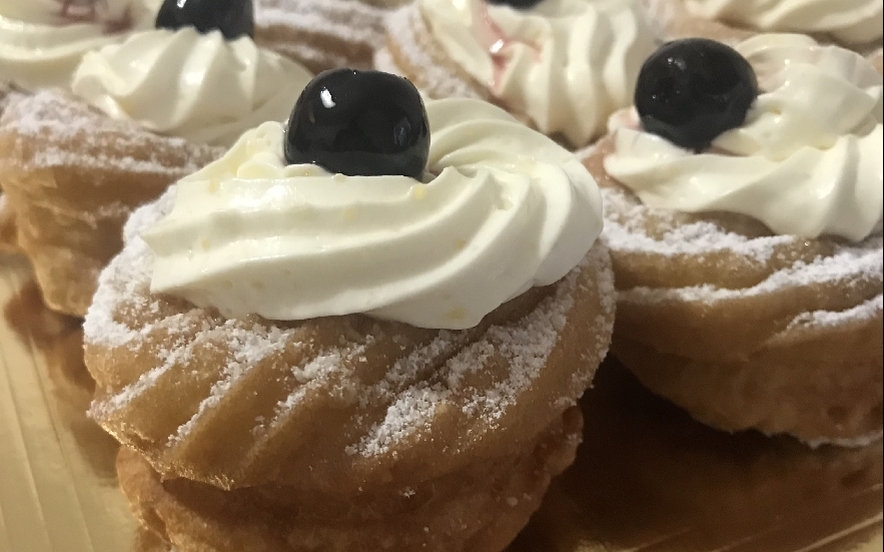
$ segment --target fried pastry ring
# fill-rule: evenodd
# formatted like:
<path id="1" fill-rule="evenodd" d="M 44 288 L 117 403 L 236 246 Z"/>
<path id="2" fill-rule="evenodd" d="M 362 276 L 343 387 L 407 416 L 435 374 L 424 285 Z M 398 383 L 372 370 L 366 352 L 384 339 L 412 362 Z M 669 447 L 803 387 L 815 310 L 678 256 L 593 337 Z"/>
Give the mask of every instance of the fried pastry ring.
<path id="1" fill-rule="evenodd" d="M 459 331 L 424 329 L 356 314 L 293 322 L 272 322 L 256 317 L 225 319 L 214 309 L 197 308 L 183 300 L 149 293 L 152 254 L 138 233 L 163 217 L 174 203 L 174 187 L 157 202 L 135 211 L 126 227 L 124 251 L 105 269 L 85 324 L 87 366 L 98 384 L 90 415 L 122 443 L 146 459 L 122 455 L 121 478 L 143 521 L 173 542 L 198 550 L 239 550 L 258 535 L 275 540 L 260 543 L 272 550 L 311 550 L 310 534 L 333 550 L 456 550 L 497 551 L 512 539 L 537 506 L 550 479 L 572 461 L 580 435 L 580 411 L 573 408 L 606 353 L 613 324 L 613 282 L 607 250 L 599 243 L 560 283 L 531 290 L 496 309 L 475 328 Z M 261 519 L 239 516 L 245 507 Z M 221 509 L 209 511 L 199 504 L 219 504 Z M 354 501 L 366 507 L 339 509 Z"/>
<path id="2" fill-rule="evenodd" d="M 611 178 L 604 170 L 603 159 L 614 148 L 608 136 L 589 155 L 584 162 L 604 190 L 606 226 L 602 238 L 611 250 L 618 292 L 618 310 L 612 352 L 653 392 L 671 400 L 702 422 L 731 431 L 753 428 L 769 433 L 789 433 L 811 444 L 861 445 L 882 436 L 882 237 L 880 230 L 856 245 L 829 238 L 809 239 L 776 234 L 747 216 L 720 213 L 692 214 L 645 207 L 634 194 Z"/>
<path id="3" fill-rule="evenodd" d="M 270 322 L 259 318 L 225 319 L 213 309 L 200 309 L 181 299 L 149 293 L 152 253 L 137 234 L 172 208 L 174 187 L 159 201 L 137 211 L 127 224 L 125 249 L 104 271 L 85 325 L 87 366 L 98 383 L 91 415 L 122 443 L 144 454 L 162 477 L 184 477 L 228 489 L 270 483 L 322 489 L 363 489 L 394 478 L 401 483 L 441 476 L 477 459 L 494 457 L 507 448 L 530 442 L 582 394 L 607 349 L 613 316 L 613 286 L 607 251 L 599 245 L 567 277 L 551 287 L 536 288 L 499 307 L 474 328 L 461 331 L 430 330 L 355 314 L 294 322 Z"/>
<path id="4" fill-rule="evenodd" d="M 99 272 L 122 246 L 121 228 L 134 208 L 160 195 L 171 183 L 201 167 L 219 155 L 221 150 L 151 133 L 133 122 L 113 120 L 62 90 L 44 90 L 34 94 L 13 97 L 0 120 L 0 177 L 9 210 L 16 219 L 18 244 L 31 261 L 47 305 L 54 310 L 76 316 L 84 315 L 94 293 Z"/>
<path id="5" fill-rule="evenodd" d="M 141 524 L 180 550 L 303 552 L 318 550 L 330 552 L 374 552 L 378 550 L 454 552 L 496 552 L 502 550 L 527 522 L 530 515 L 538 508 L 552 476 L 561 473 L 573 460 L 581 435 L 582 418 L 577 407 L 572 407 L 534 442 L 526 442 L 523 450 L 511 450 L 508 456 L 466 466 L 453 473 L 406 487 L 392 483 L 374 490 L 354 494 L 279 486 L 261 486 L 227 491 L 185 479 L 162 480 L 142 456 L 124 447 L 116 463 L 121 486 Z"/>

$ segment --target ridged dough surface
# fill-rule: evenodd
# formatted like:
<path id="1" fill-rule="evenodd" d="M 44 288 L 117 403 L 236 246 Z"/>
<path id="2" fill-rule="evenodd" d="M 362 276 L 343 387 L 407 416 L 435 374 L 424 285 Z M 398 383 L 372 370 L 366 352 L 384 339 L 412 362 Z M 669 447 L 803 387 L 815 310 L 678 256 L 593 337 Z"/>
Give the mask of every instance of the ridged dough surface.
<path id="1" fill-rule="evenodd" d="M 99 288 L 85 323 L 87 364 L 98 385 L 91 415 L 122 443 L 140 452 L 164 478 L 182 477 L 228 489 L 272 483 L 323 492 L 366 492 L 392 482 L 405 487 L 440 478 L 477 463 L 503 458 L 528 446 L 584 392 L 608 347 L 615 305 L 608 253 L 600 244 L 559 284 L 533 290 L 491 312 L 478 327 L 462 331 L 429 330 L 355 315 L 282 323 L 257 318 L 225 319 L 212 309 L 201 309 L 171 297 L 149 294 L 152 255 L 138 233 L 171 209 L 174 188 L 159 201 L 136 212 L 126 227 L 127 246 L 102 274 Z"/>
<path id="2" fill-rule="evenodd" d="M 790 433 L 809 443 L 863 444 L 882 435 L 882 238 L 880 231 L 855 245 L 829 238 L 810 240 L 788 235 L 775 235 L 751 218 L 723 213 L 690 214 L 645 207 L 635 196 L 605 173 L 602 162 L 613 143 L 606 138 L 588 156 L 585 163 L 604 189 L 606 225 L 603 240 L 611 250 L 618 292 L 618 310 L 612 351 L 647 387 L 688 410 L 695 418 L 727 430 L 756 429 L 769 433 Z"/>
<path id="3" fill-rule="evenodd" d="M 557 475 L 573 462 L 582 426 L 579 408 L 573 407 L 525 447 L 505 456 L 464 466 L 459 471 L 406 487 L 394 480 L 372 491 L 340 494 L 277 486 L 246 488 L 229 491 L 183 479 L 163 481 L 137 452 L 125 449 L 120 454 L 117 465 L 122 488 L 141 524 L 183 552 L 238 552 L 249 549 L 270 552 L 375 552 L 384 550 L 399 552 L 499 552 L 513 539 L 539 505 L 553 475 Z"/>
<path id="4" fill-rule="evenodd" d="M 18 244 L 31 261 L 48 307 L 63 313 L 78 316 L 84 315 L 94 293 L 99 272 L 122 247 L 122 226 L 135 207 L 160 196 L 172 182 L 196 170 L 220 154 L 220 150 L 150 133 L 133 122 L 115 121 L 62 90 L 44 90 L 31 95 L 15 95 L 0 118 L 0 181 L 4 192 L 6 219 L 15 218 Z"/>

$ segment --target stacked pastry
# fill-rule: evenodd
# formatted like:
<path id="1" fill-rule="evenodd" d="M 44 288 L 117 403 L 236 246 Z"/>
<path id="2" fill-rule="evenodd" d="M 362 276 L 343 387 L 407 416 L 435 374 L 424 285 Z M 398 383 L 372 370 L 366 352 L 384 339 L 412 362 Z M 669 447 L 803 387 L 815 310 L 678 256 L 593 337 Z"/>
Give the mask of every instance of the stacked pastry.
<path id="1" fill-rule="evenodd" d="M 882 425 L 882 77 L 863 56 L 835 45 L 823 46 L 804 35 L 758 35 L 731 48 L 706 39 L 686 39 L 667 44 L 645 63 L 635 92 L 636 106 L 612 119 L 613 130 L 586 161 L 606 191 L 606 241 L 612 251 L 620 296 L 613 352 L 651 390 L 674 401 L 702 421 L 727 430 L 754 428 L 769 433 L 790 433 L 811 444 L 828 443 L 860 445 L 881 437 Z"/>
<path id="2" fill-rule="evenodd" d="M 0 176 L 7 209 L 17 221 L 17 243 L 31 261 L 47 305 L 61 312 L 82 317 L 90 303 L 99 272 L 122 246 L 121 227 L 134 208 L 159 196 L 174 180 L 198 169 L 222 153 L 246 129 L 265 120 L 283 120 L 311 75 L 303 66 L 256 46 L 250 36 L 255 25 L 250 1 L 228 2 L 228 12 L 214 10 L 210 3 L 189 3 L 184 9 L 169 0 L 155 16 L 156 28 L 130 32 L 125 40 L 85 53 L 73 73 L 69 93 L 57 87 L 12 98 L 0 121 Z"/>
<path id="3" fill-rule="evenodd" d="M 612 351 L 645 385 L 716 428 L 791 434 L 808 443 L 861 444 L 880 437 L 882 400 L 882 106 L 880 1 L 786 0 L 765 3 L 687 0 L 437 0 L 391 1 L 321 0 L 121 0 L 0 2 L 1 77 L 29 90 L 0 90 L 0 246 L 19 247 L 30 259 L 46 301 L 54 310 L 86 317 L 86 361 L 98 384 L 91 415 L 124 445 L 118 465 L 121 484 L 143 526 L 180 551 L 501 551 L 537 507 L 551 478 L 571 463 L 581 437 L 581 414 L 574 406 L 607 350 L 617 305 Z M 329 67 L 365 67 L 372 63 L 409 78 L 431 101 L 391 74 L 346 70 L 310 76 Z M 691 39 L 656 48 L 654 24 L 665 38 L 699 35 L 728 43 Z M 814 35 L 765 34 L 785 29 Z"/>
<path id="4" fill-rule="evenodd" d="M 561 0 L 488 2 L 484 0 L 417 0 L 389 15 L 386 47 L 377 53 L 378 67 L 405 75 L 430 97 L 464 96 L 481 98 L 500 105 L 528 124 L 574 148 L 586 146 L 604 132 L 606 119 L 616 110 L 628 105 L 640 64 L 654 49 L 653 35 L 637 0 Z"/>
<path id="5" fill-rule="evenodd" d="M 601 228 L 601 200 L 594 180 L 575 156 L 492 105 L 471 99 L 433 101 L 426 105 L 408 81 L 385 73 L 342 70 L 321 75 L 304 91 L 287 126 L 271 122 L 249 131 L 219 160 L 181 180 L 157 202 L 139 209 L 127 223 L 125 249 L 105 270 L 85 323 L 87 365 L 98 383 L 92 416 L 127 447 L 118 463 L 121 484 L 142 522 L 180 550 L 356 551 L 361 550 L 500 552 L 539 505 L 549 480 L 573 461 L 582 428 L 577 402 L 608 348 L 615 304 L 608 253 L 596 240 Z"/>
<path id="6" fill-rule="evenodd" d="M 83 316 L 94 292 L 98 272 L 120 248 L 122 225 L 135 207 L 160 195 L 171 183 L 219 156 L 245 129 L 267 120 L 285 120 L 297 95 L 311 76 L 299 62 L 319 71 L 333 66 L 370 63 L 375 43 L 382 37 L 381 16 L 385 11 L 354 0 L 314 3 L 235 0 L 216 7 L 214 0 L 190 0 L 187 4 L 160 0 L 109 0 L 105 2 L 37 2 L 0 2 L 0 44 L 7 43 L 0 54 L 0 80 L 13 82 L 35 94 L 18 96 L 0 122 L 0 241 L 5 249 L 20 249 L 30 258 L 48 306 L 63 313 Z M 255 45 L 251 38 L 288 58 Z"/>
<path id="7" fill-rule="evenodd" d="M 15 83 L 18 92 L 50 86 L 66 86 L 84 53 L 102 46 L 123 40 L 129 32 L 150 27 L 155 13 L 155 0 L 144 0 L 85 5 L 70 5 L 38 0 L 26 2 L 7 0 L 0 2 L 0 90 L 0 116 L 9 100 L 8 83 Z M 0 248 L 7 250 L 18 250 L 14 221 L 15 215 L 8 198 L 3 195 L 3 177 L 0 175 Z"/>

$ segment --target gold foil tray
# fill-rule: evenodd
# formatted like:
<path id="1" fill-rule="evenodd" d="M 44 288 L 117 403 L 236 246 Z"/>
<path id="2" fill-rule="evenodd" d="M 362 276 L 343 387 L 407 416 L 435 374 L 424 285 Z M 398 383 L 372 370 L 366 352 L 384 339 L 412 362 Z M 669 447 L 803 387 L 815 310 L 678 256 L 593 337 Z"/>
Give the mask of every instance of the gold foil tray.
<path id="1" fill-rule="evenodd" d="M 813 452 L 789 439 L 768 439 L 756 434 L 724 435 L 693 422 L 681 412 L 648 394 L 615 363 L 602 366 L 594 388 L 583 400 L 586 422 L 585 442 L 575 465 L 554 483 L 541 510 L 509 552 L 739 552 L 880 551 L 882 547 L 882 443 L 855 450 L 821 449 Z M 84 416 L 94 387 L 83 365 L 79 322 L 50 312 L 43 306 L 24 260 L 0 254 L 0 435 L 0 552 L 167 552 L 151 535 L 140 533 L 116 484 L 114 470 L 115 442 Z"/>

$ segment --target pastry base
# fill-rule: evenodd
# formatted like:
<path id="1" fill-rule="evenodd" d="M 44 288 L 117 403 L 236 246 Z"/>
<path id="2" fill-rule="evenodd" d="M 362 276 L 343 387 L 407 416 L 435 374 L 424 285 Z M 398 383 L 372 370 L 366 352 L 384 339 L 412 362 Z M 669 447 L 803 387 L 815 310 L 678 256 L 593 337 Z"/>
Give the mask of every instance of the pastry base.
<path id="1" fill-rule="evenodd" d="M 574 465 L 553 482 L 538 512 L 507 552 L 713 552 L 725 549 L 731 552 L 873 552 L 882 548 L 882 449 L 880 443 L 859 449 L 822 448 L 813 451 L 788 438 L 767 438 L 754 433 L 727 435 L 700 425 L 679 410 L 649 393 L 616 364 L 607 363 L 600 368 L 593 387 L 581 401 L 585 420 L 583 441 Z M 155 534 L 139 529 L 113 475 L 117 445 L 84 415 L 93 391 L 76 338 L 77 322 L 45 309 L 25 261 L 0 254 L 0 432 L 5 446 L 0 447 L 0 519 L 0 549 L 4 552 L 170 552 L 170 547 Z"/>
<path id="2" fill-rule="evenodd" d="M 115 121 L 62 91 L 46 90 L 33 95 L 16 97 L 7 107 L 0 121 L 0 175 L 5 203 L 0 212 L 0 232 L 7 237 L 14 231 L 17 244 L 31 261 L 47 304 L 58 312 L 78 316 L 85 314 L 95 290 L 99 272 L 122 247 L 122 226 L 134 208 L 158 196 L 173 182 L 207 163 L 221 152 L 217 149 L 151 134 L 133 122 Z"/>
<path id="3" fill-rule="evenodd" d="M 117 465 L 121 486 L 142 524 L 181 550 L 224 552 L 259 550 L 267 552 L 373 552 L 383 550 L 399 552 L 500 552 L 516 535 L 537 508 L 552 476 L 557 475 L 573 462 L 583 422 L 578 408 L 572 408 L 524 452 L 472 465 L 445 477 L 402 488 L 390 487 L 353 496 L 346 492 L 341 495 L 274 486 L 228 491 L 182 479 L 163 481 L 144 458 L 128 448 L 121 451 Z"/>
<path id="4" fill-rule="evenodd" d="M 754 240 L 763 246 L 770 232 L 749 217 L 721 214 L 690 214 L 647 208 L 605 172 L 602 161 L 613 145 L 607 137 L 584 160 L 605 191 L 607 224 L 603 239 L 611 249 L 618 291 L 618 307 L 612 351 L 652 392 L 667 398 L 690 412 L 695 418 L 725 430 L 757 429 L 767 433 L 789 433 L 814 446 L 824 443 L 857 446 L 881 438 L 883 391 L 881 273 L 872 267 L 845 265 L 844 273 L 836 277 L 815 265 L 837 254 L 846 255 L 833 240 L 807 240 L 785 237 L 762 262 L 746 243 Z M 698 223 L 703 225 L 704 241 L 689 252 L 682 242 L 674 245 L 668 234 Z M 742 250 L 731 246 L 717 248 L 717 242 L 734 243 L 740 235 Z M 871 249 L 863 249 L 864 259 L 872 257 Z"/>
<path id="5" fill-rule="evenodd" d="M 493 310 L 474 327 L 457 331 L 430 329 L 354 314 L 295 321 L 270 321 L 254 316 L 226 320 L 213 308 L 197 308 L 183 299 L 149 292 L 154 256 L 138 235 L 172 208 L 175 189 L 135 212 L 125 228 L 126 246 L 103 273 L 86 324 L 86 364 L 99 385 L 90 414 L 123 444 L 140 452 L 164 478 L 182 477 L 228 489 L 274 484 L 319 492 L 356 495 L 393 482 L 402 488 L 455 474 L 467 467 L 512 454 L 519 455 L 588 388 L 609 347 L 616 299 L 609 255 L 597 242 L 579 264 L 555 284 L 529 290 Z"/>

